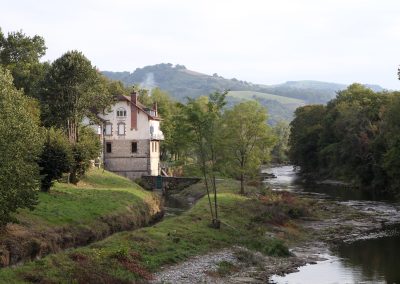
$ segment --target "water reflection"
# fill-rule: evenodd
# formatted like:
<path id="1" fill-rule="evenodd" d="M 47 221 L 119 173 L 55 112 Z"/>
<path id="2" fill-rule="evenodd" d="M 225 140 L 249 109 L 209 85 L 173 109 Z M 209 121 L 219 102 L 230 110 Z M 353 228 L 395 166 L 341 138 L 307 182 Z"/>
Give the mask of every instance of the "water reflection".
<path id="1" fill-rule="evenodd" d="M 274 276 L 270 279 L 275 283 L 307 283 L 311 284 L 316 283 L 320 284 L 325 283 L 396 283 L 400 284 L 400 237 L 398 228 L 394 228 L 393 235 L 374 239 L 361 240 L 351 243 L 343 244 L 337 247 L 327 256 L 328 260 L 320 262 L 315 265 L 307 265 L 299 268 L 299 272 L 289 274 L 283 277 L 279 276 Z M 350 203 L 366 210 L 371 206 L 383 209 L 376 212 L 384 211 L 397 217 L 398 206 L 384 202 L 366 201 L 369 200 L 377 200 L 373 196 L 356 189 L 339 186 L 317 184 L 296 184 L 297 179 L 296 174 L 290 166 L 274 168 L 267 171 L 273 173 L 278 177 L 275 179 L 270 179 L 268 182 L 273 189 L 321 194 L 329 198 L 342 201 L 348 201 L 342 203 Z"/>
<path id="2" fill-rule="evenodd" d="M 360 281 L 376 281 L 384 279 L 389 283 L 400 283 L 400 235 L 387 237 L 375 239 L 362 240 L 354 242 L 350 244 L 344 244 L 338 247 L 335 252 L 338 256 L 342 258 L 341 262 L 347 267 L 353 270 L 357 269 L 361 271 L 361 276 Z"/>
<path id="3" fill-rule="evenodd" d="M 358 200 L 364 200 L 375 201 L 382 200 L 383 196 L 377 196 L 370 192 L 365 191 L 352 187 L 344 185 L 334 181 L 327 181 L 327 183 L 304 182 L 299 177 L 296 170 L 291 166 L 282 166 L 280 167 L 274 167 L 262 170 L 264 171 L 261 172 L 270 173 L 276 176 L 276 178 L 265 179 L 265 182 L 274 190 L 280 190 L 311 193 L 323 196 L 326 198 L 330 198 L 341 201 Z"/>

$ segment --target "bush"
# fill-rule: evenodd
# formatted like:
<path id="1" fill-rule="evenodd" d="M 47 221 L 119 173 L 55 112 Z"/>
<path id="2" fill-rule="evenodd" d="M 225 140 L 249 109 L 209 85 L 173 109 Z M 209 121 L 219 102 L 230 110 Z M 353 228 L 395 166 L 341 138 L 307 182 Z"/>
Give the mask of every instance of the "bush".
<path id="1" fill-rule="evenodd" d="M 273 256 L 290 256 L 290 253 L 288 249 L 283 243 L 281 240 L 273 239 L 258 240 L 255 239 L 247 243 L 247 246 L 251 249 L 258 251 L 266 255 Z"/>
<path id="2" fill-rule="evenodd" d="M 39 162 L 41 178 L 41 191 L 48 192 L 56 179 L 60 179 L 64 173 L 69 172 L 73 164 L 73 160 L 72 149 L 67 138 L 61 130 L 51 128 L 46 131 L 46 135 L 43 152 L 41 154 Z"/>
<path id="3" fill-rule="evenodd" d="M 74 162 L 71 170 L 70 181 L 75 184 L 82 178 L 91 165 L 90 161 L 98 157 L 100 153 L 101 149 L 101 144 L 99 139 L 92 129 L 86 128 L 81 128 L 78 142 L 74 145 L 72 147 Z"/>

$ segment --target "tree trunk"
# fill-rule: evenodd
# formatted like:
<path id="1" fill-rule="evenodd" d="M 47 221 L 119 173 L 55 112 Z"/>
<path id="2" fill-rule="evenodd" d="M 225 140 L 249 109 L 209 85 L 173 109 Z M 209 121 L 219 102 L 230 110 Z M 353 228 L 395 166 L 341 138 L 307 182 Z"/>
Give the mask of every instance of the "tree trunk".
<path id="1" fill-rule="evenodd" d="M 240 179 L 241 183 L 240 194 L 244 195 L 245 194 L 244 187 L 244 169 L 245 163 L 243 155 L 241 158 L 240 164 L 240 168 L 241 172 Z"/>
<path id="2" fill-rule="evenodd" d="M 240 183 L 241 181 L 240 194 L 244 195 L 245 191 L 244 190 L 244 174 L 242 173 L 241 172 Z"/>

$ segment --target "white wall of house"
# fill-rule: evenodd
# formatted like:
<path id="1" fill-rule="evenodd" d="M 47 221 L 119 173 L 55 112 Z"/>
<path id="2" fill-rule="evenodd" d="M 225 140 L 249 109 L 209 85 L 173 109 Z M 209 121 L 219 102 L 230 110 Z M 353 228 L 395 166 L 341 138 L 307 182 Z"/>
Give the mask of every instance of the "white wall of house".
<path id="1" fill-rule="evenodd" d="M 160 154 L 160 140 L 165 139 L 160 129 L 160 121 L 152 119 L 147 113 L 140 109 L 136 109 L 137 113 L 137 129 L 131 129 L 131 109 L 130 102 L 121 100 L 115 103 L 111 111 L 105 114 L 100 114 L 99 117 L 106 121 L 106 124 L 111 125 L 108 129 L 110 133 L 106 130 L 106 134 L 104 137 L 105 142 L 112 144 L 112 153 L 105 153 L 106 168 L 117 173 L 133 179 L 144 174 L 158 175 L 160 172 L 159 160 Z M 130 143 L 137 141 L 138 149 L 138 153 L 132 153 Z M 97 125 L 92 127 L 97 130 Z M 123 130 L 125 131 L 119 134 Z"/>

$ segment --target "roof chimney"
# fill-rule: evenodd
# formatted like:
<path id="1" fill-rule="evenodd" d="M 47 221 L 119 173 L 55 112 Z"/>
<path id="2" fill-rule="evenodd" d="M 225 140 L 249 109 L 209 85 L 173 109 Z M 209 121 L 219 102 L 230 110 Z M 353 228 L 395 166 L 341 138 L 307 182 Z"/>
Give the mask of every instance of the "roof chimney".
<path id="1" fill-rule="evenodd" d="M 134 90 L 131 94 L 131 130 L 136 129 L 137 129 L 138 114 L 137 103 L 137 95 L 135 91 Z"/>
<path id="2" fill-rule="evenodd" d="M 155 112 L 155 117 L 159 116 L 158 115 L 158 107 L 157 102 L 154 102 L 153 106 L 154 114 Z"/>
<path id="3" fill-rule="evenodd" d="M 134 91 L 132 91 L 131 96 L 131 102 L 136 105 L 137 105 L 137 93 Z"/>

